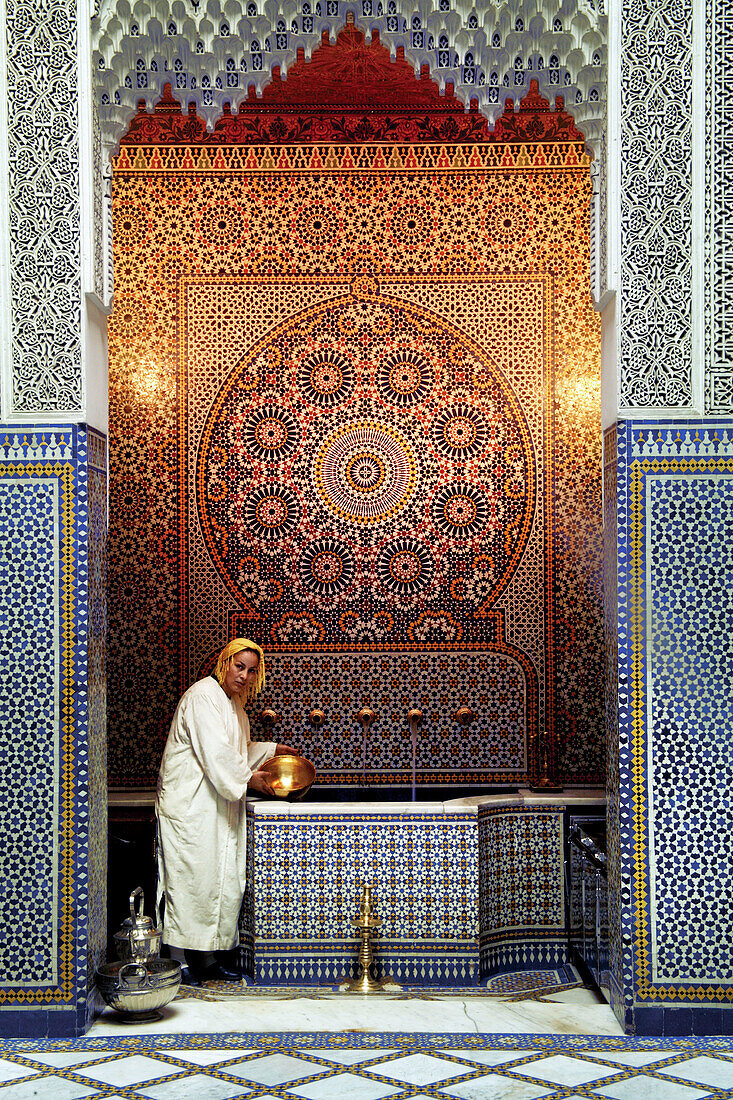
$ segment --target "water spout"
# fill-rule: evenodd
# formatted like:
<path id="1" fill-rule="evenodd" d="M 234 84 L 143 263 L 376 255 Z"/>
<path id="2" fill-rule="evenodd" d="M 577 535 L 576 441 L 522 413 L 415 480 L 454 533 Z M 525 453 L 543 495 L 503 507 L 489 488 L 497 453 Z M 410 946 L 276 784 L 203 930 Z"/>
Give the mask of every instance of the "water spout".
<path id="1" fill-rule="evenodd" d="M 410 731 L 411 745 L 412 778 L 411 797 L 411 801 L 416 802 L 416 768 L 417 746 L 417 730 L 423 721 L 423 713 L 420 708 L 414 707 L 409 710 L 407 715 L 408 725 Z"/>
<path id="2" fill-rule="evenodd" d="M 281 716 L 271 707 L 265 707 L 262 711 L 259 717 L 261 723 L 265 731 L 268 741 L 272 736 L 275 724 L 281 720 Z"/>

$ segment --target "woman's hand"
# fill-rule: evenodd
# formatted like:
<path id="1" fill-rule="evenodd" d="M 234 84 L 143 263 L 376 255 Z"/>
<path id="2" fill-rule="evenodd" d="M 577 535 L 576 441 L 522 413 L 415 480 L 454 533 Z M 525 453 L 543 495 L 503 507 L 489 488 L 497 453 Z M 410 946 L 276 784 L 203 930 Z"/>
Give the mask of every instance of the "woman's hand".
<path id="1" fill-rule="evenodd" d="M 274 792 L 271 787 L 267 775 L 263 771 L 259 770 L 252 773 L 247 785 L 248 794 L 251 791 L 275 797 Z"/>
<path id="2" fill-rule="evenodd" d="M 286 744 L 278 743 L 275 752 L 275 756 L 288 754 L 295 755 L 299 755 L 298 750 Z"/>

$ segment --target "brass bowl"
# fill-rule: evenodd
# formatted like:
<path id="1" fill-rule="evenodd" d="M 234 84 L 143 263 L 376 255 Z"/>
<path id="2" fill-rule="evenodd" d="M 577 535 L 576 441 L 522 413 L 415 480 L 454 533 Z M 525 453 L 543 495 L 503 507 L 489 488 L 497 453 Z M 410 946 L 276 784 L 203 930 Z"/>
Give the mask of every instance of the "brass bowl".
<path id="1" fill-rule="evenodd" d="M 266 775 L 275 797 L 293 800 L 299 800 L 306 794 L 315 780 L 316 774 L 313 764 L 304 757 L 293 754 L 284 754 L 273 757 L 263 765 L 260 770 Z"/>

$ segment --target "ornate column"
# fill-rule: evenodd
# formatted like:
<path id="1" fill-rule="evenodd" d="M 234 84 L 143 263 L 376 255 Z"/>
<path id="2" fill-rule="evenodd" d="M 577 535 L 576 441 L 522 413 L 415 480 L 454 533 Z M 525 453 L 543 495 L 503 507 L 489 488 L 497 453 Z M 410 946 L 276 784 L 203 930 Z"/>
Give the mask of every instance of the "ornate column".
<path id="1" fill-rule="evenodd" d="M 0 966 L 0 1034 L 14 1036 L 77 1035 L 84 1031 L 90 1014 L 93 971 L 105 945 L 106 810 L 105 599 L 106 475 L 106 320 L 103 302 L 99 195 L 92 182 L 102 174 L 94 158 L 88 6 L 83 2 L 11 1 L 0 5 L 0 217 L 0 355 L 0 600 L 3 622 L 0 698 L 0 874 L 3 884 L 0 912 L 7 953 Z"/>
<path id="2" fill-rule="evenodd" d="M 606 574 L 608 646 L 609 808 L 613 1009 L 628 1031 L 643 1034 L 716 1034 L 733 1032 L 733 994 L 730 914 L 719 890 L 733 872 L 730 844 L 720 843 L 731 825 L 725 801 L 733 779 L 730 738 L 733 724 L 724 671 L 730 665 L 729 612 L 730 543 L 733 526 L 733 377 L 727 355 L 729 254 L 725 217 L 729 186 L 725 172 L 729 124 L 723 112 L 723 73 L 733 27 L 723 6 L 696 0 L 617 0 L 610 10 L 610 90 L 608 120 L 608 288 L 604 309 Z"/>

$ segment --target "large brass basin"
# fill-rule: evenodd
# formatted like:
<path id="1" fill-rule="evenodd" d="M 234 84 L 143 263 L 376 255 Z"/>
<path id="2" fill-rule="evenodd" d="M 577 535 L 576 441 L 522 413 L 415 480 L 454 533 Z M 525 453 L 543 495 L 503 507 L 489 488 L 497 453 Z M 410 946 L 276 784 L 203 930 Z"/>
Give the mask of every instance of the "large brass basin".
<path id="1" fill-rule="evenodd" d="M 301 799 L 307 792 L 315 780 L 316 774 L 313 764 L 304 757 L 293 754 L 284 754 L 273 757 L 263 765 L 260 770 L 265 774 L 275 797 L 293 800 Z"/>

